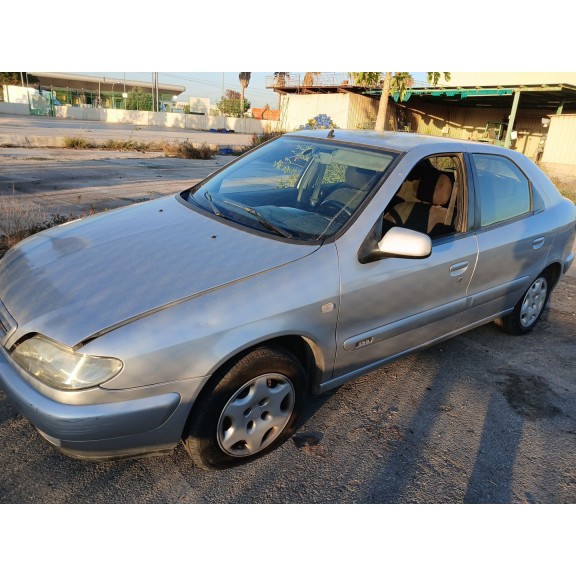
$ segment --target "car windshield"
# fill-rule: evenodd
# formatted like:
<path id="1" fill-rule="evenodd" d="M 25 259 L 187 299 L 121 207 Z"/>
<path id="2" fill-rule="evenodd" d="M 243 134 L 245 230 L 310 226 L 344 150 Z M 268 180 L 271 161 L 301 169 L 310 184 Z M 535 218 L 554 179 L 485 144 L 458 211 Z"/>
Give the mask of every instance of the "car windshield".
<path id="1" fill-rule="evenodd" d="M 285 136 L 270 142 L 241 159 L 203 183 L 183 194 L 183 197 L 220 217 L 279 236 L 298 240 L 321 241 L 337 233 L 349 220 L 381 181 L 397 153 L 339 143 L 334 141 Z"/>

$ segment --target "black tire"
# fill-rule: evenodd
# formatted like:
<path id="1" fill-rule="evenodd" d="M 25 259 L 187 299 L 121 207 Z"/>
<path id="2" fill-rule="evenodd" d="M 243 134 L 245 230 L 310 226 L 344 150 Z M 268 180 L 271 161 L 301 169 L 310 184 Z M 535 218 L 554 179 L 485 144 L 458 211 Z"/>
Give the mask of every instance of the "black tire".
<path id="1" fill-rule="evenodd" d="M 194 405 L 190 415 L 186 433 L 183 440 L 185 448 L 197 466 L 207 470 L 228 468 L 251 461 L 264 455 L 277 447 L 294 433 L 305 400 L 306 386 L 306 376 L 301 364 L 295 356 L 280 346 L 271 345 L 257 348 L 222 368 L 207 385 Z"/>
<path id="2" fill-rule="evenodd" d="M 552 287 L 551 275 L 548 271 L 544 271 L 532 282 L 530 286 L 518 301 L 512 313 L 505 317 L 499 319 L 495 322 L 504 332 L 514 335 L 522 335 L 528 333 L 534 328 L 541 316 L 547 304 Z"/>

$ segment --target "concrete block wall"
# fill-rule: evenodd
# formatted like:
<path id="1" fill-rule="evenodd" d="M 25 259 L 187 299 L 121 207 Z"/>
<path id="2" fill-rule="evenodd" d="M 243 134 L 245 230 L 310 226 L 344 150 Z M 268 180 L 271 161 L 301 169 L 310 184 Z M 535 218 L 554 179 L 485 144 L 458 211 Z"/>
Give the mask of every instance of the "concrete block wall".
<path id="1" fill-rule="evenodd" d="M 6 114 L 19 115 L 30 115 L 29 105 L 27 104 L 3 102 L 0 102 L 0 113 Z"/>
<path id="2" fill-rule="evenodd" d="M 98 121 L 112 123 L 131 124 L 141 126 L 152 126 L 193 130 L 228 129 L 238 133 L 253 134 L 260 134 L 268 130 L 278 130 L 279 122 L 267 120 L 258 120 L 250 118 L 235 118 L 220 116 L 212 116 L 165 112 L 156 112 L 110 109 L 100 109 L 84 107 L 56 106 L 55 111 L 56 117 L 80 120 Z"/>

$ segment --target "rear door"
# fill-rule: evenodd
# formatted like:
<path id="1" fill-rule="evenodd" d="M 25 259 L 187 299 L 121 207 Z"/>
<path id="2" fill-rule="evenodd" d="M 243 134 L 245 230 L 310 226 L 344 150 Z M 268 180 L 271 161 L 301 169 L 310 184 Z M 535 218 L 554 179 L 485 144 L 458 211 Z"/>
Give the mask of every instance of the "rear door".
<path id="1" fill-rule="evenodd" d="M 513 307 L 538 273 L 545 268 L 548 253 L 552 244 L 550 214 L 544 211 L 544 204 L 529 178 L 511 158 L 497 154 L 473 153 L 469 155 L 470 167 L 474 182 L 476 213 L 475 228 L 479 251 L 478 262 L 468 290 L 469 298 L 461 324 L 465 326 L 497 316 Z"/>

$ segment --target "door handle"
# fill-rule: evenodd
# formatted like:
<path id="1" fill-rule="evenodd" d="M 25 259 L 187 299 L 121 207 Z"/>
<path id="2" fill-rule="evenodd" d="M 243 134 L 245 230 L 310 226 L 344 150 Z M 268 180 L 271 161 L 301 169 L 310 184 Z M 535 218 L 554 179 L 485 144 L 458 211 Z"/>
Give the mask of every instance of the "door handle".
<path id="1" fill-rule="evenodd" d="M 464 261 L 457 263 L 453 264 L 450 268 L 450 275 L 453 276 L 460 276 L 465 273 L 469 265 L 469 261 Z"/>
<path id="2" fill-rule="evenodd" d="M 540 248 L 544 245 L 545 241 L 545 239 L 544 237 L 540 237 L 534 240 L 533 241 L 533 249 L 536 250 Z"/>

